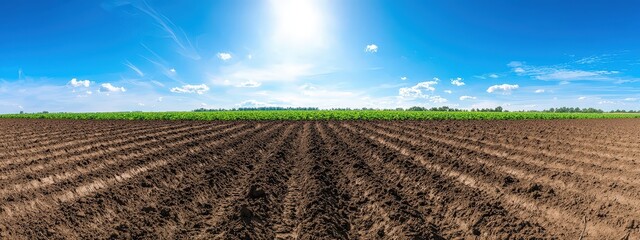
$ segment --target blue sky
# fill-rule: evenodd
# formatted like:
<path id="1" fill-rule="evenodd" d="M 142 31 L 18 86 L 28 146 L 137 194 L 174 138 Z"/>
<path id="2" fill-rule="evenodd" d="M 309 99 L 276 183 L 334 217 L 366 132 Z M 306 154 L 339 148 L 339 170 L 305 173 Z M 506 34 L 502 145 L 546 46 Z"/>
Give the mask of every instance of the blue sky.
<path id="1" fill-rule="evenodd" d="M 45 1 L 26 0 L 6 2 L 0 13 L 0 112 L 35 112 L 155 111 L 264 106 L 345 107 L 391 108 L 417 106 L 448 106 L 469 109 L 501 106 L 510 110 L 525 110 L 564 106 L 593 107 L 605 109 L 640 109 L 640 17 L 637 13 L 640 4 L 632 1 L 416 1 L 330 0 L 122 1 L 95 1 L 73 0 Z"/>

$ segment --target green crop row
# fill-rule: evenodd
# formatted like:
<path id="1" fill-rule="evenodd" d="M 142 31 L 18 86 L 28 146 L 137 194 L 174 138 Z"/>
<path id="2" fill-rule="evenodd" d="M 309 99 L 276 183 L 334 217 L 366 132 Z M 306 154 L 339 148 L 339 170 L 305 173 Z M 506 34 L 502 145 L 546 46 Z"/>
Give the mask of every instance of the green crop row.
<path id="1" fill-rule="evenodd" d="M 530 119 L 589 119 L 612 118 L 640 118 L 640 114 L 596 113 L 557 113 L 535 112 L 445 112 L 423 111 L 389 111 L 367 110 L 323 110 L 301 111 L 293 110 L 289 111 L 227 111 L 205 112 L 118 112 L 96 113 L 43 113 L 21 114 L 0 114 L 0 118 L 58 119 L 105 120 L 507 120 Z"/>

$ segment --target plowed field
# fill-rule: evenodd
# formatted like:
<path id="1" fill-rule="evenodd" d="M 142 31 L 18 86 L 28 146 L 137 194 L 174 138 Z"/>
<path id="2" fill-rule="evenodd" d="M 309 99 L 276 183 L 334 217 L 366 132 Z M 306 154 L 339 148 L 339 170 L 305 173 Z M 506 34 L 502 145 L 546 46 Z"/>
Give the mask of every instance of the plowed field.
<path id="1" fill-rule="evenodd" d="M 262 121 L 258 122 L 23 120 L 2 119 L 0 123 L 0 238 L 85 239 L 103 238 L 188 239 L 500 239 L 508 238 L 605 239 L 637 239 L 640 235 L 640 119 L 578 120 L 474 121 Z"/>

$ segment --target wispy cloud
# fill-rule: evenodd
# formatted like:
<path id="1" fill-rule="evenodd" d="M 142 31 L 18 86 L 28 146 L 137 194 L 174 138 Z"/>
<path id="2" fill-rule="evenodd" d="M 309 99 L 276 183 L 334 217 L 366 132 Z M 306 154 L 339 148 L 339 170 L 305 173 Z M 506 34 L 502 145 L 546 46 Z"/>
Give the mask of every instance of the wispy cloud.
<path id="1" fill-rule="evenodd" d="M 550 81 L 567 81 L 586 80 L 607 81 L 618 80 L 614 76 L 620 73 L 619 71 L 601 70 L 590 70 L 576 69 L 566 65 L 546 66 L 536 66 L 528 65 L 523 62 L 513 61 L 506 65 L 511 67 L 513 72 L 522 76 L 529 76 L 537 80 Z"/>
<path id="2" fill-rule="evenodd" d="M 535 93 L 543 93 L 546 91 L 543 89 L 538 89 L 533 92 Z"/>
<path id="3" fill-rule="evenodd" d="M 175 68 L 169 67 L 170 66 L 168 62 L 154 51 L 144 44 L 140 45 L 147 50 L 147 51 L 153 55 L 152 59 L 151 57 L 140 56 L 149 62 L 156 66 L 160 73 L 166 77 L 177 82 L 181 84 L 187 84 L 179 78 L 177 74 L 177 72 Z"/>
<path id="4" fill-rule="evenodd" d="M 180 28 L 175 25 L 171 20 L 162 14 L 157 11 L 146 2 L 148 1 L 142 1 L 140 2 L 136 2 L 132 4 L 135 7 L 152 18 L 155 22 L 168 36 L 176 44 L 178 53 L 186 57 L 196 60 L 200 59 L 201 57 L 193 46 L 191 42 L 184 31 Z"/>
<path id="5" fill-rule="evenodd" d="M 175 87 L 170 89 L 171 92 L 178 93 L 192 93 L 203 94 L 208 91 L 209 91 L 209 87 L 208 86 L 204 84 L 199 84 L 201 85 L 185 85 L 181 87 Z"/>
<path id="6" fill-rule="evenodd" d="M 510 84 L 503 84 L 499 85 L 494 85 L 489 87 L 486 91 L 489 93 L 495 93 L 510 94 L 512 90 L 518 89 L 519 87 L 519 85 L 515 84 L 514 85 Z"/>
<path id="7" fill-rule="evenodd" d="M 582 58 L 576 61 L 575 62 L 579 64 L 591 64 L 596 63 L 601 61 L 601 57 L 597 56 L 592 56 L 588 57 Z"/>
<path id="8" fill-rule="evenodd" d="M 483 79 L 491 78 L 495 79 L 500 77 L 499 75 L 494 73 L 490 73 L 490 74 L 477 75 L 473 76 L 476 78 Z"/>
<path id="9" fill-rule="evenodd" d="M 400 77 L 401 81 L 402 79 L 403 81 L 409 79 L 405 76 Z"/>
<path id="10" fill-rule="evenodd" d="M 376 53 L 378 50 L 378 46 L 375 44 L 370 44 L 365 47 L 365 52 Z"/>
<path id="11" fill-rule="evenodd" d="M 138 74 L 138 76 L 143 77 L 144 77 L 144 73 L 136 66 L 130 62 L 128 61 L 127 61 L 123 64 L 128 67 L 132 70 Z"/>

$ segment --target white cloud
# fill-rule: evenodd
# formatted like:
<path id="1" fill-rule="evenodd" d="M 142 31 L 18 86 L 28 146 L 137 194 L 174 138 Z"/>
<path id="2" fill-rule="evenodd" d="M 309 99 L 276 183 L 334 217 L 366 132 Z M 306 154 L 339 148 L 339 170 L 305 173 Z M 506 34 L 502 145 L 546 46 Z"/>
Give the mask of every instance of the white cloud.
<path id="1" fill-rule="evenodd" d="M 587 97 L 582 96 L 577 99 L 579 100 L 585 100 Z"/>
<path id="2" fill-rule="evenodd" d="M 400 88 L 399 90 L 399 94 L 401 97 L 412 98 L 422 98 L 429 95 L 423 95 L 422 91 L 420 89 L 412 88 L 414 87 L 409 87 L 407 88 Z"/>
<path id="3" fill-rule="evenodd" d="M 209 87 L 208 86 L 204 84 L 199 84 L 201 85 L 185 85 L 181 87 L 175 87 L 169 90 L 172 92 L 177 93 L 193 93 L 202 94 L 208 91 L 209 89 Z"/>
<path id="4" fill-rule="evenodd" d="M 433 102 L 434 103 L 443 103 L 448 102 L 448 100 L 444 98 L 443 98 L 440 96 L 431 96 L 430 98 L 429 96 L 429 101 Z"/>
<path id="5" fill-rule="evenodd" d="M 559 85 L 566 85 L 571 83 L 568 81 L 561 81 L 560 80 Z"/>
<path id="6" fill-rule="evenodd" d="M 239 87 L 253 88 L 261 86 L 261 83 L 256 81 L 250 80 L 243 82 L 234 86 Z"/>
<path id="7" fill-rule="evenodd" d="M 163 101 L 163 97 L 158 97 L 156 101 L 158 102 L 162 102 Z"/>
<path id="8" fill-rule="evenodd" d="M 444 90 L 443 92 L 450 94 L 452 94 L 452 90 Z"/>
<path id="9" fill-rule="evenodd" d="M 486 91 L 489 93 L 493 93 L 497 91 L 499 91 L 503 93 L 504 94 L 510 94 L 512 90 L 518 89 L 519 87 L 519 85 L 515 84 L 516 85 L 506 84 L 503 84 L 499 85 L 494 85 L 489 87 Z"/>
<path id="10" fill-rule="evenodd" d="M 170 70 L 169 68 L 169 72 L 173 73 L 177 73 L 176 72 L 175 68 L 171 68 Z"/>
<path id="11" fill-rule="evenodd" d="M 436 81 L 428 81 L 424 82 L 421 82 L 412 87 L 412 88 L 419 89 L 423 89 L 431 91 L 435 91 L 435 89 L 433 86 L 433 85 L 437 85 L 439 83 Z"/>
<path id="12" fill-rule="evenodd" d="M 105 93 L 114 92 L 124 92 L 127 90 L 123 87 L 116 87 L 114 86 L 110 83 L 103 83 L 99 89 L 99 92 L 107 92 Z"/>
<path id="13" fill-rule="evenodd" d="M 517 67 L 513 69 L 514 72 L 519 73 L 524 73 L 526 72 L 523 68 L 519 67 Z"/>
<path id="14" fill-rule="evenodd" d="M 598 104 L 614 104 L 614 102 L 613 101 L 603 100 L 604 101 L 599 101 Z"/>
<path id="15" fill-rule="evenodd" d="M 404 81 L 405 80 L 407 80 L 407 77 L 406 76 L 403 76 L 399 78 Z"/>
<path id="16" fill-rule="evenodd" d="M 432 85 L 437 85 L 439 79 L 435 78 L 434 77 L 434 81 L 421 82 L 411 87 L 399 88 L 399 95 L 401 98 L 412 99 L 420 98 L 422 99 L 426 99 L 431 102 L 436 103 L 440 103 L 447 102 L 447 99 L 443 98 L 439 96 L 431 96 L 423 91 L 428 91 L 432 92 L 435 91 L 435 87 Z"/>
<path id="17" fill-rule="evenodd" d="M 636 101 L 640 99 L 638 98 L 626 98 L 623 100 L 628 101 Z"/>
<path id="18" fill-rule="evenodd" d="M 457 86 L 463 86 L 466 84 L 464 83 L 462 78 L 459 77 L 455 79 L 451 79 L 451 84 Z"/>
<path id="19" fill-rule="evenodd" d="M 543 89 L 539 89 L 535 90 L 535 93 L 543 93 L 546 91 Z"/>
<path id="20" fill-rule="evenodd" d="M 462 96 L 458 99 L 462 101 L 472 99 L 476 99 L 476 97 L 470 96 Z"/>
<path id="21" fill-rule="evenodd" d="M 370 44 L 366 46 L 365 51 L 366 52 L 376 53 L 378 50 L 378 46 L 374 44 Z"/>
<path id="22" fill-rule="evenodd" d="M 489 77 L 492 78 L 497 78 L 500 77 L 496 74 L 490 74 Z"/>
<path id="23" fill-rule="evenodd" d="M 90 85 L 90 81 L 88 80 L 77 80 L 76 78 L 72 78 L 68 83 L 70 86 L 75 87 L 89 87 Z"/>
<path id="24" fill-rule="evenodd" d="M 217 57 L 220 59 L 224 61 L 226 61 L 232 58 L 232 55 L 230 53 L 226 53 L 222 52 L 223 53 L 219 53 L 218 52 Z"/>

